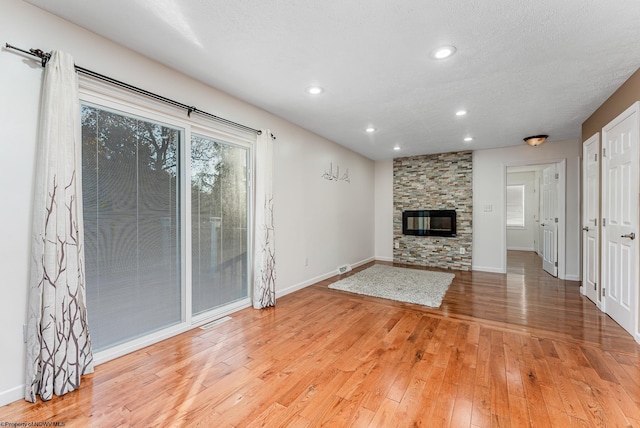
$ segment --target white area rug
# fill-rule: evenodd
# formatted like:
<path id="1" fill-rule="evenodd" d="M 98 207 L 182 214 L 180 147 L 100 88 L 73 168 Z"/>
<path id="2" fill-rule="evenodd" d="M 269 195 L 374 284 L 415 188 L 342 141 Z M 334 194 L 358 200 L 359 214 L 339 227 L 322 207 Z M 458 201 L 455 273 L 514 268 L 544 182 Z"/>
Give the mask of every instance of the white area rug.
<path id="1" fill-rule="evenodd" d="M 439 307 L 447 290 L 455 276 L 454 274 L 396 267 L 376 264 L 347 278 L 338 281 L 329 285 L 329 288 L 359 294 L 434 307 Z"/>

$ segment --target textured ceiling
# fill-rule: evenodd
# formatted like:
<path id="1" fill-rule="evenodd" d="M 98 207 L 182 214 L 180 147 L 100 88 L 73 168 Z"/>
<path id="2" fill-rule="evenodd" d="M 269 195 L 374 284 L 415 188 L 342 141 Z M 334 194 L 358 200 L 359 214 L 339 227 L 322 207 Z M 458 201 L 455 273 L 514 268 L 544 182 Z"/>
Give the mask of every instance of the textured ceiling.
<path id="1" fill-rule="evenodd" d="M 580 138 L 581 125 L 640 65 L 640 5 L 637 0 L 470 0 L 466 1 L 384 0 L 208 0 L 188 1 L 172 0 L 28 0 L 35 5 L 281 117 L 375 160 L 409 155 L 521 145 L 523 137 L 534 134 L 550 134 L 550 142 Z M 444 44 L 457 46 L 457 54 L 439 62 L 429 58 L 430 51 Z M 326 91 L 315 98 L 304 91 L 311 83 L 321 85 Z M 363 132 L 368 125 L 378 129 L 373 135 Z M 458 109 L 469 110 L 465 117 L 454 116 Z M 467 135 L 475 139 L 469 143 L 462 142 Z M 393 146 L 398 144 L 402 150 L 394 153 Z M 250 124 L 254 127 L 266 127 L 270 124 Z"/>

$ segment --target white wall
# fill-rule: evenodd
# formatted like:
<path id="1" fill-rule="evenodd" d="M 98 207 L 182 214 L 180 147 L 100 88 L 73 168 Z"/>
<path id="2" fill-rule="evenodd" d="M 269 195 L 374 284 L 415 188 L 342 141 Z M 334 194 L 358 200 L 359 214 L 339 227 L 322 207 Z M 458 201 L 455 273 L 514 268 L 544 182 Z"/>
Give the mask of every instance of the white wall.
<path id="1" fill-rule="evenodd" d="M 337 273 L 337 268 L 345 263 L 357 264 L 374 259 L 374 219 L 372 213 L 374 206 L 374 162 L 300 129 L 286 131 L 271 129 L 277 136 L 275 169 L 276 173 L 274 203 L 276 226 L 276 254 L 278 266 L 278 295 L 293 291 Z M 348 167 L 350 182 L 325 180 L 321 175 L 332 166 L 334 174 L 338 165 L 342 176 Z"/>
<path id="2" fill-rule="evenodd" d="M 393 261 L 393 159 L 375 162 L 375 258 L 379 260 Z"/>
<path id="3" fill-rule="evenodd" d="M 535 172 L 531 171 L 529 172 L 515 172 L 507 174 L 507 185 L 525 185 L 524 206 L 525 210 L 524 215 L 525 220 L 524 227 L 520 228 L 514 227 L 507 227 L 507 250 L 534 251 L 535 247 L 536 232 L 538 228 L 537 218 L 538 204 L 536 203 L 535 184 Z"/>
<path id="4" fill-rule="evenodd" d="M 0 0 L 0 40 L 23 48 L 60 49 L 73 55 L 77 64 L 231 120 L 256 128 L 270 128 L 277 137 L 275 144 L 274 212 L 276 232 L 277 292 L 282 295 L 334 274 L 339 264 L 355 264 L 374 259 L 374 219 L 371 213 L 374 207 L 374 162 L 279 118 L 183 75 L 21 1 L 15 0 Z M 5 207 L 0 225 L 3 242 L 0 252 L 3 281 L 0 290 L 0 344 L 0 405 L 21 398 L 23 393 L 24 353 L 22 326 L 26 319 L 32 186 L 36 144 L 35 139 L 42 69 L 37 62 L 3 48 L 0 52 L 0 123 L 5 160 L 0 172 L 0 199 Z M 331 163 L 345 172 L 348 167 L 351 183 L 326 181 L 321 176 Z"/>
<path id="5" fill-rule="evenodd" d="M 565 279 L 580 280 L 580 157 L 581 145 L 578 140 L 561 142 L 548 142 L 536 148 L 524 145 L 506 148 L 475 151 L 473 155 L 473 199 L 474 203 L 473 226 L 473 269 L 477 270 L 502 273 L 506 272 L 506 245 L 505 194 L 506 166 L 545 163 L 555 163 L 566 159 L 566 230 Z M 492 205 L 492 212 L 483 210 L 486 205 Z"/>

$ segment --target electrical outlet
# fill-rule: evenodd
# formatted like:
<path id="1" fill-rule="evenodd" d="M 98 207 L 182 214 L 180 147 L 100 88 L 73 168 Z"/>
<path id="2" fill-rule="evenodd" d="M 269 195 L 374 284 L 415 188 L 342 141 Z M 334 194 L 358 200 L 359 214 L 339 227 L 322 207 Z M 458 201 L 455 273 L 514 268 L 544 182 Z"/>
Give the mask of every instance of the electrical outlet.
<path id="1" fill-rule="evenodd" d="M 399 246 L 399 242 L 395 242 L 394 245 L 395 249 L 399 249 L 400 245 Z"/>
<path id="2" fill-rule="evenodd" d="M 459 254 L 463 255 L 466 254 L 466 249 L 464 247 L 460 247 L 459 250 Z"/>

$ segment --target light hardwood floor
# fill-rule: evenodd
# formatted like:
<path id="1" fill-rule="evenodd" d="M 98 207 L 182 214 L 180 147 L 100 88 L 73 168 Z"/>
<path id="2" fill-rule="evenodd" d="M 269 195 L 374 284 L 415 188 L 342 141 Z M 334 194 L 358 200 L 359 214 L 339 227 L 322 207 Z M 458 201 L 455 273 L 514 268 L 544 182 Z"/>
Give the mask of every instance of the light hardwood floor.
<path id="1" fill-rule="evenodd" d="M 510 252 L 507 275 L 472 272 L 453 272 L 457 275 L 439 310 L 329 290 L 330 279 L 281 298 L 276 308 L 260 311 L 245 309 L 233 315 L 233 319 L 209 330 L 196 329 L 97 367 L 95 373 L 85 377 L 80 390 L 44 403 L 30 404 L 22 401 L 0 408 L 0 422 L 64 421 L 66 427 L 165 426 L 188 427 L 277 426 L 464 427 L 501 427 L 640 426 L 640 348 L 627 333 L 579 293 L 579 283 L 555 279 L 542 271 L 535 253 Z"/>

